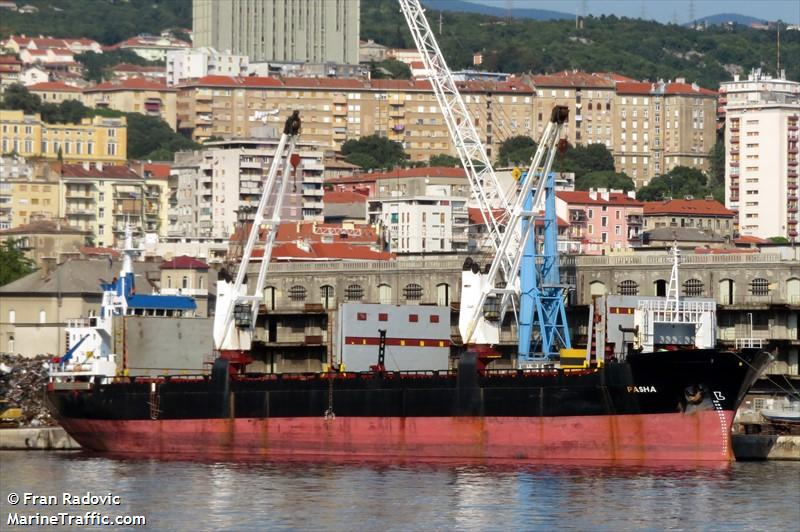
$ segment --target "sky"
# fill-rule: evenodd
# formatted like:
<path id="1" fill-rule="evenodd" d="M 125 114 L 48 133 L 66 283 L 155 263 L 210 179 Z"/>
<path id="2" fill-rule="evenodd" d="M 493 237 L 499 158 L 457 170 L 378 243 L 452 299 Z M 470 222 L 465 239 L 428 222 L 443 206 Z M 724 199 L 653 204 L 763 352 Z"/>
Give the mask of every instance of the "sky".
<path id="1" fill-rule="evenodd" d="M 572 13 L 582 9 L 584 5 L 590 15 L 612 14 L 637 18 L 641 18 L 644 10 L 645 18 L 667 23 L 677 19 L 678 24 L 690 21 L 690 5 L 694 8 L 695 18 L 722 13 L 736 13 L 768 20 L 782 20 L 788 23 L 800 24 L 800 0 L 468 0 L 474 2 L 505 8 L 537 8 Z"/>

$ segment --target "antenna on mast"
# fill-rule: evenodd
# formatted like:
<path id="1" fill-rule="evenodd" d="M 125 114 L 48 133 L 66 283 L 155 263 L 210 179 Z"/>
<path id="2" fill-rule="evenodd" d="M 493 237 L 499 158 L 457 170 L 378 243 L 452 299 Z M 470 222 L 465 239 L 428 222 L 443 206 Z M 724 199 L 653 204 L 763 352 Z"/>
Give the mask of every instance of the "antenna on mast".
<path id="1" fill-rule="evenodd" d="M 776 77 L 780 76 L 781 65 L 780 56 L 780 32 L 781 22 L 780 19 L 777 23 L 777 64 Z"/>

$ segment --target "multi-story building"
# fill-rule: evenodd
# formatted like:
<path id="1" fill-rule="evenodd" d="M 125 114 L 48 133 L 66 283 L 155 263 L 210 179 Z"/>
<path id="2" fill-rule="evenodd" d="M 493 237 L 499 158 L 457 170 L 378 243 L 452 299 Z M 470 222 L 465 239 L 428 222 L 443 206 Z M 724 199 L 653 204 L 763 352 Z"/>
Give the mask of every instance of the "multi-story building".
<path id="1" fill-rule="evenodd" d="M 368 214 L 370 223 L 380 225 L 384 231 L 390 252 L 401 254 L 406 253 L 422 254 L 429 253 L 444 253 L 456 251 L 467 251 L 469 242 L 469 219 L 467 205 L 467 197 L 444 195 L 431 195 L 425 196 L 404 195 L 396 196 L 377 197 L 368 201 Z"/>
<path id="2" fill-rule="evenodd" d="M 617 127 L 612 145 L 616 169 L 629 175 L 639 187 L 645 185 L 651 177 L 666 173 L 678 165 L 708 171 L 710 167 L 710 152 L 716 141 L 716 92 L 678 80 L 673 83 L 619 82 L 616 87 L 617 97 L 613 120 Z"/>
<path id="3" fill-rule="evenodd" d="M 775 77 L 768 75 L 758 68 L 750 72 L 746 80 L 741 78 L 740 74 L 734 74 L 733 81 L 721 82 L 719 90 L 719 106 L 718 110 L 720 121 L 724 125 L 726 112 L 729 105 L 738 105 L 749 102 L 757 102 L 771 95 L 800 96 L 800 82 L 788 80 L 786 78 L 785 71 L 781 71 L 779 75 Z"/>
<path id="4" fill-rule="evenodd" d="M 320 144 L 323 148 L 338 150 L 346 140 L 376 134 L 401 143 L 412 161 L 426 161 L 435 154 L 455 154 L 447 127 L 430 84 L 426 81 L 301 78 L 208 76 L 182 85 L 178 90 L 178 129 L 191 134 L 196 141 L 204 141 L 211 137 L 245 137 L 267 120 L 278 127 L 290 111 L 299 110 L 303 121 L 303 138 Z M 459 83 L 466 104 L 473 114 L 476 126 L 490 156 L 496 153 L 504 140 L 515 135 L 531 135 L 533 131 L 533 87 L 515 80 L 506 82 L 468 81 Z"/>
<path id="5" fill-rule="evenodd" d="M 707 231 L 727 239 L 729 243 L 733 241 L 736 222 L 736 212 L 726 208 L 725 206 L 713 199 L 672 199 L 670 200 L 645 202 L 643 211 L 644 217 L 644 230 L 650 230 L 658 228 L 695 228 Z"/>
<path id="6" fill-rule="evenodd" d="M 439 167 L 422 167 L 416 168 L 397 169 L 386 172 L 357 174 L 326 179 L 325 184 L 334 191 L 346 191 L 355 192 L 372 198 L 385 197 L 424 196 L 438 195 L 447 196 L 470 197 L 470 187 L 463 168 Z"/>
<path id="7" fill-rule="evenodd" d="M 103 53 L 103 48 L 98 42 L 87 38 L 64 38 L 42 37 L 28 37 L 24 35 L 13 35 L 0 44 L 3 47 L 13 51 L 15 54 L 19 54 L 24 50 L 45 50 L 53 48 L 58 49 L 66 49 L 75 54 L 90 52 L 99 53 Z"/>
<path id="8" fill-rule="evenodd" d="M 60 172 L 61 190 L 61 212 L 71 225 L 91 233 L 95 244 L 101 247 L 114 246 L 124 239 L 125 224 L 131 224 L 136 235 L 151 234 L 164 234 L 167 206 L 164 202 L 169 196 L 168 183 L 162 179 L 147 179 L 126 166 L 83 163 L 85 164 L 64 164 Z"/>
<path id="9" fill-rule="evenodd" d="M 2 94 L 8 86 L 20 82 L 20 78 L 22 67 L 22 62 L 13 55 L 0 55 L 0 94 Z"/>
<path id="10" fill-rule="evenodd" d="M 581 240 L 584 244 L 584 253 L 589 254 L 603 254 L 611 252 L 622 252 L 639 245 L 643 222 L 643 202 L 637 201 L 633 192 L 625 193 L 616 190 L 592 189 L 588 191 L 557 191 L 556 196 L 556 209 L 558 217 L 567 221 L 570 225 L 567 236 L 570 240 Z"/>
<path id="11" fill-rule="evenodd" d="M 320 63 L 328 61 L 355 64 L 359 63 L 359 36 L 360 2 L 348 1 L 334 2 L 327 0 L 265 0 L 258 2 L 247 0 L 228 0 L 223 2 L 212 0 L 193 0 L 192 8 L 194 45 L 200 47 L 211 47 L 249 56 L 251 61 L 286 61 Z"/>
<path id="12" fill-rule="evenodd" d="M 65 255 L 76 256 L 85 244 L 87 233 L 79 229 L 67 225 L 64 220 L 47 218 L 39 216 L 32 219 L 30 223 L 24 224 L 13 228 L 0 231 L 0 240 L 15 240 L 15 247 L 21 251 L 39 267 L 48 259 L 52 259 L 57 262 L 61 262 Z"/>
<path id="13" fill-rule="evenodd" d="M 268 172 L 278 141 L 265 139 L 239 139 L 235 140 L 210 142 L 202 152 L 177 152 L 172 170 L 175 201 L 171 208 L 169 233 L 173 236 L 225 238 L 232 234 L 248 209 L 254 212 L 260 197 L 263 180 Z M 283 201 L 282 220 L 323 220 L 323 152 L 317 145 L 305 141 L 298 144 L 294 152 L 301 158 L 298 167 L 293 170 L 287 193 Z"/>
<path id="14" fill-rule="evenodd" d="M 36 219 L 51 219 L 59 217 L 59 208 L 58 193 L 59 187 L 57 171 L 53 171 L 48 163 L 44 162 L 33 163 L 18 156 L 8 156 L 0 158 L 0 227 L 7 229 L 30 223 Z"/>
<path id="15" fill-rule="evenodd" d="M 188 49 L 192 47 L 191 43 L 180 40 L 168 35 L 164 36 L 139 35 L 128 39 L 117 44 L 112 48 L 123 50 L 130 50 L 146 60 L 161 62 L 165 61 L 168 52 L 176 50 Z"/>
<path id="16" fill-rule="evenodd" d="M 105 82 L 84 90 L 84 101 L 87 106 L 95 108 L 107 108 L 125 112 L 134 112 L 146 115 L 159 117 L 167 123 L 172 129 L 176 129 L 176 89 L 167 86 L 163 81 L 141 78 L 128 78 L 128 79 Z"/>
<path id="17" fill-rule="evenodd" d="M 32 94 L 38 95 L 43 103 L 48 103 L 59 104 L 64 101 L 69 100 L 83 101 L 83 93 L 82 89 L 59 81 L 48 81 L 27 86 L 27 90 Z"/>
<path id="18" fill-rule="evenodd" d="M 726 169 L 725 174 L 726 206 L 737 211 L 740 235 L 767 238 L 780 236 L 796 241 L 798 234 L 798 205 L 800 198 L 798 191 L 798 128 L 800 124 L 800 97 L 781 93 L 765 93 L 757 100 L 750 99 L 736 104 L 728 103 L 726 107 L 725 144 Z"/>
<path id="19" fill-rule="evenodd" d="M 243 76 L 248 73 L 249 59 L 247 55 L 238 55 L 227 52 L 221 52 L 209 47 L 196 48 L 171 51 L 167 53 L 166 64 L 166 77 L 168 86 L 175 86 L 186 80 L 203 78 L 208 75 Z"/>
<path id="20" fill-rule="evenodd" d="M 125 117 L 111 118 L 98 116 L 83 119 L 80 124 L 52 124 L 43 122 L 39 114 L 26 114 L 22 111 L 0 110 L 0 148 L 3 153 L 15 152 L 26 158 L 36 157 L 55 160 L 60 159 L 68 163 L 90 162 L 107 163 L 122 163 L 126 160 L 127 144 L 127 126 Z"/>

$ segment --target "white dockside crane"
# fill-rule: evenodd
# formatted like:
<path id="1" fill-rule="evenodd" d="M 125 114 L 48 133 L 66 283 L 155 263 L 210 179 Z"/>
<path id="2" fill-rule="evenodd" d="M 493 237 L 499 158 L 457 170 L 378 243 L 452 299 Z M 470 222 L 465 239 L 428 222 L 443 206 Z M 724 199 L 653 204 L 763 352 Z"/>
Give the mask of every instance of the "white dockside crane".
<path id="1" fill-rule="evenodd" d="M 294 112 L 286 121 L 285 125 L 265 180 L 259 203 L 253 219 L 241 260 L 234 279 L 225 271 L 221 272 L 217 284 L 216 312 L 213 327 L 214 345 L 220 356 L 230 361 L 232 367 L 240 369 L 253 360 L 249 356 L 259 305 L 263 295 L 260 289 L 264 284 L 276 233 L 281 220 L 280 216 L 283 200 L 286 195 L 292 157 L 300 131 L 301 123 L 298 110 Z M 267 236 L 253 295 L 248 294 L 246 278 L 247 271 L 260 230 L 263 225 L 267 227 Z M 268 202 L 279 182 L 278 192 L 271 207 L 271 212 L 267 212 Z M 283 163 L 279 178 L 279 169 Z"/>

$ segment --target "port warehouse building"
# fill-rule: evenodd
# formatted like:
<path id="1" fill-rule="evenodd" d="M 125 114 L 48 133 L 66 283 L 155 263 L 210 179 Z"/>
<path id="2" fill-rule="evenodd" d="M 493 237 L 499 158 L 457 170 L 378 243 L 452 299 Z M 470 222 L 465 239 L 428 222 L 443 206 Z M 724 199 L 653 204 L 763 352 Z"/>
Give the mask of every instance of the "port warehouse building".
<path id="1" fill-rule="evenodd" d="M 297 371 L 319 371 L 329 356 L 338 305 L 346 302 L 439 305 L 451 308 L 452 340 L 455 345 L 462 343 L 457 330 L 461 268 L 466 255 L 446 254 L 386 261 L 283 262 L 271 264 L 255 335 L 257 360 L 252 370 Z M 777 356 L 768 371 L 779 374 L 798 374 L 800 291 L 800 264 L 792 248 L 776 248 L 776 252 L 721 254 L 684 254 L 680 272 L 683 296 L 712 298 L 718 303 L 717 334 L 722 343 L 733 347 L 736 339 L 755 337 Z M 47 276 L 37 271 L 0 289 L 0 350 L 32 356 L 41 353 L 62 353 L 65 320 L 99 311 L 100 291 L 94 278 L 113 275 L 105 261 L 75 261 L 63 263 Z M 570 292 L 569 311 L 575 343 L 585 342 L 588 306 L 593 295 L 610 294 L 650 296 L 663 295 L 670 275 L 671 259 L 664 254 L 640 254 L 621 256 L 562 256 L 562 276 L 576 288 Z M 510 365 L 517 332 L 510 318 L 502 329 L 500 348 L 505 357 L 493 363 L 501 367 Z M 165 358 L 161 367 L 170 368 L 169 353 L 182 351 L 183 341 L 163 335 L 163 325 L 155 325 L 164 344 L 160 350 Z M 80 294 L 67 294 L 69 275 L 93 268 Z M 196 330 L 208 332 L 207 352 L 198 353 L 197 368 L 210 356 L 210 326 Z M 141 335 L 147 335 L 147 321 L 163 319 L 142 317 L 137 326 Z M 136 263 L 137 268 L 158 269 L 154 264 Z M 256 264 L 249 279 L 254 281 Z M 209 282 L 213 277 L 213 269 L 209 271 Z"/>

